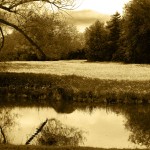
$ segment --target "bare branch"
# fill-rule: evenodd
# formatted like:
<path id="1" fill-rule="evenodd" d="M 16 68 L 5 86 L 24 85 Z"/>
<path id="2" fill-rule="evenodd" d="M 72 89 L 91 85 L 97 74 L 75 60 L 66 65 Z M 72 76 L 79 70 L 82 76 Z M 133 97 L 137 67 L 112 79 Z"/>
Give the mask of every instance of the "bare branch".
<path id="1" fill-rule="evenodd" d="M 9 12 L 15 12 L 9 8 L 2 5 L 0 5 L 0 9 L 2 9 Z"/>
<path id="2" fill-rule="evenodd" d="M 5 134 L 2 127 L 0 125 L 0 131 L 3 137 L 3 144 L 6 144 L 7 143 Z"/>
<path id="3" fill-rule="evenodd" d="M 48 119 L 45 120 L 47 121 L 45 121 L 41 124 L 39 128 L 37 128 L 37 131 L 29 138 L 25 144 L 27 145 L 30 144 L 31 141 L 41 132 L 43 128 L 46 124 L 48 121 Z"/>
<path id="4" fill-rule="evenodd" d="M 5 20 L 1 19 L 0 18 L 0 23 L 4 24 L 13 28 L 21 33 L 34 47 L 35 45 L 35 47 L 40 53 L 43 60 L 45 60 L 46 59 L 46 55 L 45 54 L 41 49 L 32 39 L 33 38 L 31 38 L 20 28 L 14 24 L 11 23 Z"/>
<path id="5" fill-rule="evenodd" d="M 38 51 L 43 60 L 47 59 L 45 54 L 41 48 L 28 34 L 25 30 L 20 27 L 24 24 L 24 23 L 30 19 L 30 10 L 31 8 L 34 13 L 37 11 L 40 15 L 42 11 L 43 13 L 43 8 L 47 9 L 47 5 L 49 10 L 51 8 L 53 12 L 54 15 L 56 9 L 56 11 L 61 11 L 67 13 L 65 10 L 72 10 L 74 7 L 75 5 L 74 1 L 76 0 L 1 0 L 0 5 L 0 11 L 5 14 L 0 15 L 2 16 L 2 19 L 0 16 L 0 23 L 13 28 L 21 33 Z M 4 35 L 2 29 L 3 28 L 0 28 L 0 32 L 2 36 L 2 43 L 0 47 L 0 51 L 3 48 L 4 44 Z M 3 17 L 4 15 L 5 17 L 4 19 Z M 38 8 L 38 10 L 35 9 Z M 32 8 L 33 6 L 33 10 Z M 32 16 L 32 13 L 31 14 Z"/>
<path id="6" fill-rule="evenodd" d="M 2 48 L 3 48 L 4 44 L 4 36 L 2 28 L 0 26 L 0 32 L 2 36 L 2 43 L 0 47 L 0 52 Z"/>
<path id="7" fill-rule="evenodd" d="M 21 5 L 34 2 L 38 2 L 49 3 L 49 4 L 54 6 L 58 9 L 66 9 L 70 10 L 71 8 L 68 7 L 72 7 L 73 9 L 74 5 L 74 0 L 65 0 L 63 1 L 59 0 L 61 1 L 53 0 L 54 1 L 48 0 L 22 0 L 20 1 L 15 3 L 15 2 L 10 5 L 11 6 L 5 5 L 5 6 L 1 4 L 0 7 L 0 9 L 2 9 L 9 12 L 14 12 L 15 14 L 16 10 L 12 10 L 15 8 Z"/>

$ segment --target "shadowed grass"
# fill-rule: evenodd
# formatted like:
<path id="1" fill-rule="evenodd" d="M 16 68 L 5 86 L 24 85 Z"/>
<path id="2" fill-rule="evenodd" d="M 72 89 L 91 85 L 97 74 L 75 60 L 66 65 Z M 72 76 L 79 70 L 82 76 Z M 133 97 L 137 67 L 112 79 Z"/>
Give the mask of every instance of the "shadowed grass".
<path id="1" fill-rule="evenodd" d="M 123 103 L 142 104 L 146 104 L 150 103 L 150 81 L 132 81 L 124 80 L 120 81 L 114 80 L 106 80 L 94 79 L 82 77 L 74 76 L 75 75 L 67 76 L 48 75 L 42 74 L 18 73 L 0 73 L 0 97 L 6 101 L 1 101 L 2 105 L 4 103 L 32 104 L 30 103 L 38 104 L 42 104 L 46 105 L 53 101 L 59 101 L 63 100 L 67 101 L 87 103 L 88 102 L 113 104 L 111 103 Z"/>
<path id="2" fill-rule="evenodd" d="M 0 145 L 0 150 L 109 150 L 107 149 L 103 148 L 99 148 L 83 147 L 58 147 L 42 146 L 25 146 L 21 145 L 23 146 L 8 145 Z M 111 148 L 113 149 L 108 149 L 111 150 L 139 150 L 137 149 L 123 149 Z M 142 150 L 148 150 L 146 149 L 139 149 Z"/>

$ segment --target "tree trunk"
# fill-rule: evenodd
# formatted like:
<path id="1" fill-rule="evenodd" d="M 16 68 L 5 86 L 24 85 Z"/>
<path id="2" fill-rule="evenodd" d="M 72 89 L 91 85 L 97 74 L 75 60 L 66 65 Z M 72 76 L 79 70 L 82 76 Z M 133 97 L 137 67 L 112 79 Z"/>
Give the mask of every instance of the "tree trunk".
<path id="1" fill-rule="evenodd" d="M 3 48 L 4 44 L 4 36 L 2 28 L 0 26 L 0 32 L 2 36 L 2 43 L 1 41 L 0 52 L 2 48 Z"/>
<path id="2" fill-rule="evenodd" d="M 6 144 L 7 143 L 5 133 L 3 131 L 2 127 L 0 125 L 0 130 L 3 137 L 3 144 Z"/>

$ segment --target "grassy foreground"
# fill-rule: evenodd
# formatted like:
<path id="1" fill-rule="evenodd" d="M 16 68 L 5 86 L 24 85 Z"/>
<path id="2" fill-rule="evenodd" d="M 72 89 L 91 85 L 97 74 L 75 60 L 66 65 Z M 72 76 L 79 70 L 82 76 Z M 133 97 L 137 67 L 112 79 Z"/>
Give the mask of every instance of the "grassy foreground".
<path id="1" fill-rule="evenodd" d="M 150 104 L 150 81 L 132 81 L 124 80 L 120 81 L 114 80 L 106 80 L 94 79 L 82 77 L 74 76 L 75 75 L 67 76 L 49 75 L 43 74 L 19 73 L 0 73 L 0 95 L 1 99 L 0 104 L 4 104 L 15 103 L 20 105 L 23 104 L 32 104 L 30 103 L 48 105 L 52 101 L 59 101 L 63 100 L 71 102 L 94 103 L 105 103 L 109 104 L 113 103 L 117 103 L 142 104 Z"/>
<path id="2" fill-rule="evenodd" d="M 0 150 L 108 150 L 103 148 L 98 148 L 84 147 L 55 147 L 41 146 L 25 146 L 21 145 L 23 146 L 8 145 L 0 145 Z M 112 148 L 112 149 L 109 150 L 139 150 L 137 149 L 119 149 Z M 142 150 L 148 150 L 146 149 L 139 149 Z"/>

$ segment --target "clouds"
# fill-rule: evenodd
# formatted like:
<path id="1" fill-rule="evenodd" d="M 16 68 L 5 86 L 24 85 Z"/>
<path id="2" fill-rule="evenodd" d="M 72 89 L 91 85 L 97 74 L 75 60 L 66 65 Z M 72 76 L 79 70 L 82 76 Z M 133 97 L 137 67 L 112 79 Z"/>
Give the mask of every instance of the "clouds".
<path id="1" fill-rule="evenodd" d="M 78 10 L 80 11 L 75 11 L 69 12 L 70 16 L 68 16 L 68 22 L 69 22 L 77 26 L 78 30 L 82 32 L 84 31 L 86 27 L 90 26 L 92 24 L 97 20 L 102 20 L 100 21 L 105 22 L 109 20 L 110 18 L 110 16 L 106 14 L 102 14 L 95 11 L 89 10 Z"/>
<path id="2" fill-rule="evenodd" d="M 97 12 L 111 15 L 115 13 L 117 10 L 120 13 L 122 13 L 123 8 L 125 3 L 129 2 L 129 0 L 77 0 L 79 4 L 80 3 L 81 3 L 77 9 L 79 10 L 88 9 L 97 11 Z"/>
<path id="3" fill-rule="evenodd" d="M 76 25 L 79 31 L 83 32 L 85 29 L 87 27 L 94 23 L 96 20 L 100 20 L 104 22 L 108 21 L 110 19 L 110 15 L 112 15 L 116 13 L 118 11 L 120 13 L 122 13 L 125 3 L 129 2 L 131 0 L 76 0 L 76 2 L 77 8 L 73 11 L 72 11 L 68 13 L 72 16 L 71 17 L 67 17 L 68 21 L 73 24 Z"/>

